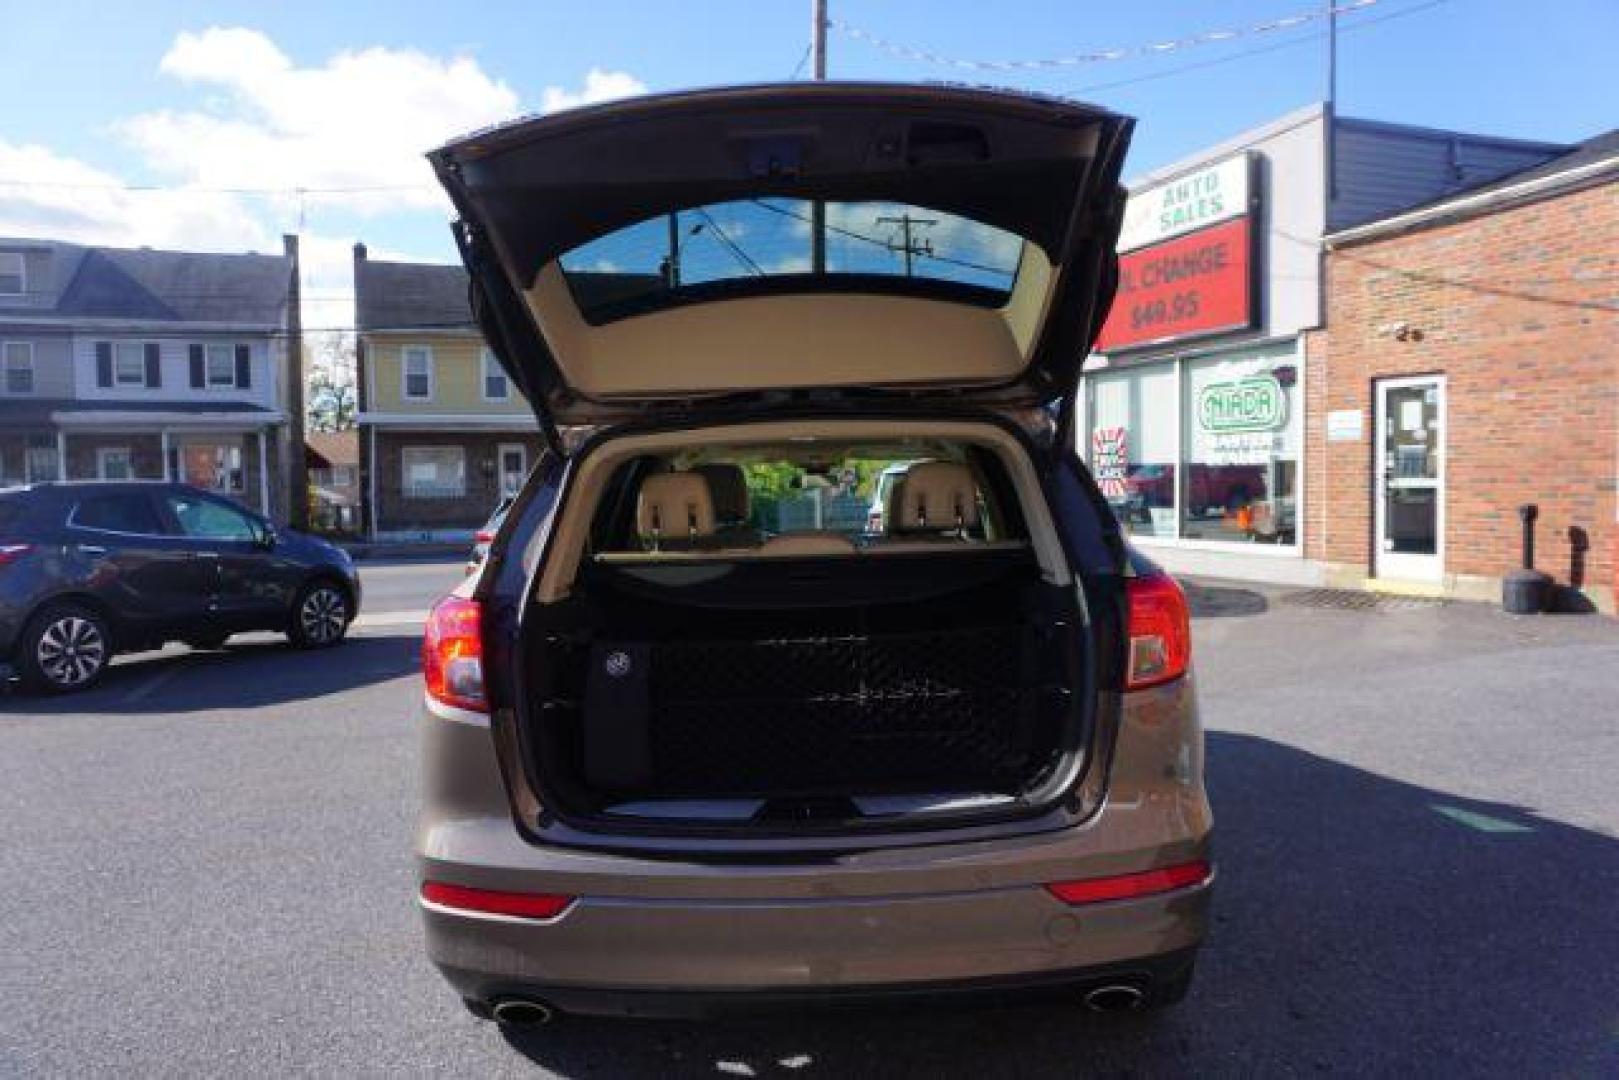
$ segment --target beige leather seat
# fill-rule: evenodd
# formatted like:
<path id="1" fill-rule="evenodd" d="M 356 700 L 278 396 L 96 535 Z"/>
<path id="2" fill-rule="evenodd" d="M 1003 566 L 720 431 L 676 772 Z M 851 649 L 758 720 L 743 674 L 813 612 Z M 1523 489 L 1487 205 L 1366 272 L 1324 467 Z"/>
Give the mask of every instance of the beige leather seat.
<path id="1" fill-rule="evenodd" d="M 696 472 L 669 472 L 650 475 L 642 482 L 637 501 L 637 531 L 644 545 L 653 550 L 686 550 L 708 546 L 716 532 L 715 507 L 707 479 Z"/>
<path id="2" fill-rule="evenodd" d="M 965 539 L 980 523 L 977 485 L 970 470 L 964 465 L 948 462 L 923 462 L 912 466 L 894 485 L 894 495 L 888 517 L 889 534 L 908 538 L 952 536 Z"/>
<path id="3" fill-rule="evenodd" d="M 717 541 L 721 547 L 732 548 L 757 547 L 762 539 L 759 531 L 750 525 L 751 501 L 742 466 L 727 461 L 698 464 L 693 471 L 703 476 L 708 482 L 715 509 Z"/>

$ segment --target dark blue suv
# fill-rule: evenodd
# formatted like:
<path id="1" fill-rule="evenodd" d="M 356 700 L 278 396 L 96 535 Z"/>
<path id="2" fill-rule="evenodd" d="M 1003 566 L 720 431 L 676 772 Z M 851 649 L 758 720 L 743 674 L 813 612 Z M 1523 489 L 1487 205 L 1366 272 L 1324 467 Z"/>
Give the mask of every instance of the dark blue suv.
<path id="1" fill-rule="evenodd" d="M 182 484 L 119 482 L 50 484 L 0 490 L 0 680 L 19 677 L 31 689 L 56 692 L 85 689 L 102 676 L 114 654 L 156 648 L 175 639 L 203 648 L 217 647 L 234 632 L 283 631 L 296 646 L 319 649 L 340 643 L 359 608 L 360 582 L 348 553 L 324 541 L 286 530 L 228 500 Z"/>

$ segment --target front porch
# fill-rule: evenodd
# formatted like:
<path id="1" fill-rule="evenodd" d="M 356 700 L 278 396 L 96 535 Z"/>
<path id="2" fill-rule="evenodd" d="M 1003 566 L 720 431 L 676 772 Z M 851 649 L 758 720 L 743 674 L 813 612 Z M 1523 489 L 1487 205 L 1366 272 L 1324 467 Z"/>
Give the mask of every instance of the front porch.
<path id="1" fill-rule="evenodd" d="M 227 496 L 268 516 L 275 516 L 277 489 L 275 463 L 278 453 L 273 427 L 230 428 L 200 427 L 97 427 L 91 430 L 59 426 L 0 434 L 0 486 L 48 481 L 139 480 L 179 481 Z"/>
<path id="2" fill-rule="evenodd" d="M 542 450 L 542 440 L 533 425 L 518 425 L 503 416 L 478 423 L 443 424 L 421 423 L 393 426 L 367 424 L 360 443 L 365 521 L 370 540 L 381 542 L 469 541 L 503 498 L 518 491 Z"/>

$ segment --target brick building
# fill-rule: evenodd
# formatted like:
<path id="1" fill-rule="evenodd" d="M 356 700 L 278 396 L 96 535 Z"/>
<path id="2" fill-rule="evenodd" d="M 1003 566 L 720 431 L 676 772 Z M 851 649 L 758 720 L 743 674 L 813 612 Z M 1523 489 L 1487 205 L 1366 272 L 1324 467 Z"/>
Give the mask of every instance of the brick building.
<path id="1" fill-rule="evenodd" d="M 1326 580 L 1498 600 L 1502 575 L 1516 566 L 1520 550 L 1519 504 L 1538 504 L 1537 565 L 1556 578 L 1564 606 L 1614 611 L 1619 473 L 1619 135 L 1617 131 L 1584 143 L 1564 156 L 1468 193 L 1327 236 L 1327 330 L 1310 335 L 1306 350 L 1306 483 L 1319 497 L 1306 509 L 1305 555 L 1324 569 Z"/>
<path id="2" fill-rule="evenodd" d="M 1429 204 L 1544 164 L 1569 151 L 1566 146 L 1339 116 L 1320 105 L 1298 110 L 1133 181 L 1120 238 L 1120 289 L 1084 379 L 1079 446 L 1133 542 L 1173 571 L 1305 585 L 1324 582 L 1327 568 L 1311 553 L 1320 521 L 1319 456 L 1306 436 L 1306 422 L 1322 388 L 1307 368 L 1311 338 L 1328 324 L 1322 237 Z"/>

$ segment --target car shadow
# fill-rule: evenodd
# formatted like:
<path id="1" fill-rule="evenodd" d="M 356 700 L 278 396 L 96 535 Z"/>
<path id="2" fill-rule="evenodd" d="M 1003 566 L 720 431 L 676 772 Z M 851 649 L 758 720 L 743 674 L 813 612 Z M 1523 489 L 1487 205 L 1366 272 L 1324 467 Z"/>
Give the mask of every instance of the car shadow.
<path id="1" fill-rule="evenodd" d="M 1214 928 L 1188 1001 L 1164 1014 L 1097 1016 L 1067 998 L 1035 1004 L 797 1012 L 778 1016 L 693 1022 L 567 1018 L 543 1029 L 503 1032 L 511 1047 L 545 1068 L 564 1075 L 1019 1076 L 1297 1073 L 1613 1075 L 1619 1064 L 1619 933 L 1619 839 L 1541 818 L 1527 808 L 1465 799 L 1375 774 L 1247 734 L 1211 734 L 1208 763 L 1219 834 Z"/>
<path id="2" fill-rule="evenodd" d="M 179 714 L 216 710 L 240 710 L 318 698 L 398 678 L 420 671 L 420 632 L 369 633 L 350 637 L 337 647 L 319 650 L 298 650 L 282 640 L 253 637 L 233 640 L 219 650 L 188 650 L 182 647 L 118 658 L 98 684 L 88 691 L 61 695 L 34 695 L 13 686 L 8 694 L 0 691 L 0 711 L 48 715 L 87 713 L 146 714 Z"/>

